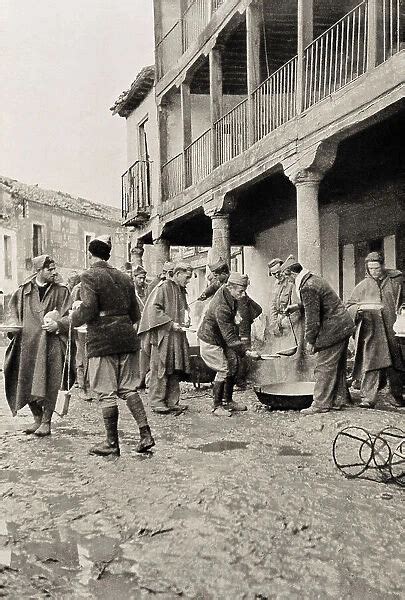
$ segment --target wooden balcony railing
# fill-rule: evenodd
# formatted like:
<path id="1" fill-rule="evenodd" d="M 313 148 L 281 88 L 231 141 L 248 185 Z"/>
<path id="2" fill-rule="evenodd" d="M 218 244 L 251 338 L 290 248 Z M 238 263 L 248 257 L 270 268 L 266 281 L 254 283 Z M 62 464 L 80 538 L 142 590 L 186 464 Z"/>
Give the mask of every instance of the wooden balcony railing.
<path id="1" fill-rule="evenodd" d="M 162 189 L 165 191 L 163 200 L 167 200 L 179 194 L 184 188 L 184 165 L 183 154 L 180 153 L 163 165 L 161 170 L 162 180 Z"/>
<path id="2" fill-rule="evenodd" d="M 155 48 L 157 79 L 161 79 L 166 72 L 170 70 L 171 67 L 177 63 L 183 53 L 182 28 L 181 21 L 177 21 L 158 43 Z"/>
<path id="3" fill-rule="evenodd" d="M 248 100 L 244 99 L 230 111 L 218 120 L 214 125 L 214 134 L 216 150 L 216 165 L 220 165 L 234 158 L 243 152 L 248 148 L 249 144 L 248 115 Z"/>
<path id="4" fill-rule="evenodd" d="M 276 128 L 288 121 L 296 115 L 297 62 L 297 56 L 275 72 L 267 79 L 254 91 L 252 96 L 253 106 L 254 130 L 254 141 L 258 141 Z"/>
<path id="5" fill-rule="evenodd" d="M 211 128 L 200 136 L 189 146 L 185 150 L 185 165 L 188 178 L 186 183 L 187 187 L 200 181 L 209 175 L 212 170 L 212 135 Z"/>
<path id="6" fill-rule="evenodd" d="M 394 54 L 400 51 L 401 47 L 405 44 L 404 26 L 405 6 L 401 0 L 381 0 L 382 2 L 380 29 L 379 33 L 381 34 L 382 40 L 382 62 L 384 62 Z M 401 11 L 402 13 L 402 20 L 401 17 Z"/>
<path id="7" fill-rule="evenodd" d="M 405 11 L 401 0 L 364 0 L 308 46 L 301 57 L 296 56 L 275 72 L 229 112 L 214 123 L 212 129 L 205 132 L 181 153 L 162 167 L 162 188 L 163 200 L 172 198 L 188 187 L 204 179 L 217 167 L 235 158 L 264 137 L 296 116 L 300 106 L 300 110 L 307 110 L 395 54 L 405 48 L 404 26 L 405 22 Z M 297 83 L 302 68 L 302 86 Z"/>
<path id="8" fill-rule="evenodd" d="M 185 52 L 190 45 L 194 42 L 207 25 L 211 17 L 211 8 L 207 0 L 193 0 L 186 9 L 182 16 L 183 30 L 183 52 Z"/>
<path id="9" fill-rule="evenodd" d="M 158 80 L 175 65 L 182 54 L 194 43 L 197 38 L 209 23 L 212 15 L 226 0 L 190 0 L 181 17 L 156 45 L 155 54 L 156 52 L 157 76 Z"/>
<path id="10" fill-rule="evenodd" d="M 151 175 L 150 169 L 151 163 L 145 160 L 138 160 L 121 176 L 122 194 L 122 216 L 125 220 L 130 214 L 140 221 L 150 218 L 151 204 L 151 195 L 150 191 Z"/>
<path id="11" fill-rule="evenodd" d="M 363 1 L 344 17 L 310 44 L 305 51 L 304 62 L 305 74 L 304 109 L 318 102 L 356 78 L 365 73 L 367 65 L 367 2 Z"/>

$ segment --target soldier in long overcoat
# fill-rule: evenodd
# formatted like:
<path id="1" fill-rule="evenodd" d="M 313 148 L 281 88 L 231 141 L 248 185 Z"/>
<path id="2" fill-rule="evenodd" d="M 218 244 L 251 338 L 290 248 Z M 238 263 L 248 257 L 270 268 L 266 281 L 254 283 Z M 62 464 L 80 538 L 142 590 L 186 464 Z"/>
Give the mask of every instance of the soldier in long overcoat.
<path id="1" fill-rule="evenodd" d="M 388 381 L 392 397 L 389 401 L 395 406 L 400 407 L 404 405 L 402 393 L 405 370 L 405 366 L 400 345 L 393 329 L 398 310 L 405 300 L 404 291 L 404 281 L 401 271 L 386 269 L 382 255 L 376 252 L 372 252 L 365 258 L 366 276 L 354 289 L 348 303 L 348 309 L 356 323 L 354 368 L 353 373 L 354 378 L 361 381 L 361 391 L 363 398 L 360 406 L 366 408 L 373 408 L 377 401 L 378 390 Z"/>
<path id="2" fill-rule="evenodd" d="M 25 429 L 25 433 L 30 434 L 34 433 L 39 437 L 51 434 L 51 421 L 55 406 L 58 390 L 67 382 L 62 380 L 69 327 L 68 315 L 71 304 L 71 298 L 67 287 L 55 282 L 57 274 L 55 263 L 51 256 L 41 255 L 33 259 L 35 274 L 19 287 L 10 300 L 9 307 L 11 322 L 22 325 L 22 329 L 14 335 L 6 351 L 4 368 L 6 397 L 13 415 L 28 404 L 34 418 L 34 423 Z M 54 317 L 44 322 L 44 317 L 50 314 Z M 70 366 L 64 372 L 66 380 Z"/>

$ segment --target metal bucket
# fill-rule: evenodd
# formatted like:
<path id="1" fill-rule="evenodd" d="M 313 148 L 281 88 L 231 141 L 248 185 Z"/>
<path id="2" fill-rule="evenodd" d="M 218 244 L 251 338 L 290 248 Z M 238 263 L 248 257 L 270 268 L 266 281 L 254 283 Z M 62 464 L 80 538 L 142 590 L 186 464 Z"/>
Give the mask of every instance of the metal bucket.
<path id="1" fill-rule="evenodd" d="M 314 382 L 286 382 L 284 383 L 271 384 L 262 386 L 255 386 L 254 390 L 260 402 L 272 410 L 300 410 L 309 407 L 313 400 Z"/>

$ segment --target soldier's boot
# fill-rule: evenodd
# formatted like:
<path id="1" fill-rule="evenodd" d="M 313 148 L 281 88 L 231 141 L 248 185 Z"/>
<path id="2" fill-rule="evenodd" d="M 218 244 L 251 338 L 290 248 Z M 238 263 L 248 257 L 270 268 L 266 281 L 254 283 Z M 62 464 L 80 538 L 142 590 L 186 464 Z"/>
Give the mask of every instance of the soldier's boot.
<path id="1" fill-rule="evenodd" d="M 138 425 L 140 434 L 140 440 L 136 448 L 136 453 L 142 453 L 151 449 L 155 444 L 155 442 L 148 424 L 147 419 L 142 400 L 139 395 L 139 394 L 135 393 L 126 399 L 127 406 Z"/>
<path id="2" fill-rule="evenodd" d="M 213 403 L 212 413 L 217 416 L 228 416 L 228 417 L 232 416 L 232 412 L 226 408 L 223 404 L 223 400 L 225 383 L 224 381 L 214 381 L 213 388 L 213 398 L 214 402 Z"/>
<path id="3" fill-rule="evenodd" d="M 104 424 L 106 431 L 106 440 L 98 445 L 91 447 L 89 451 L 89 454 L 101 456 L 107 456 L 111 455 L 120 456 L 119 440 L 118 435 L 118 418 L 119 414 L 118 410 L 118 406 L 114 406 L 110 407 L 104 407 L 102 410 Z"/>
<path id="4" fill-rule="evenodd" d="M 24 429 L 24 433 L 28 435 L 36 432 L 41 425 L 43 413 L 42 406 L 36 402 L 32 402 L 28 405 L 31 411 L 35 421 Z"/>
<path id="5" fill-rule="evenodd" d="M 45 437 L 51 435 L 51 421 L 53 413 L 53 410 L 46 407 L 44 407 L 43 410 L 41 424 L 37 430 L 33 433 L 39 437 Z"/>
<path id="6" fill-rule="evenodd" d="M 225 408 L 233 412 L 242 411 L 247 411 L 247 406 L 241 403 L 238 403 L 233 400 L 233 393 L 234 389 L 235 381 L 233 377 L 227 377 L 225 381 L 224 392 L 224 399 L 223 401 Z"/>

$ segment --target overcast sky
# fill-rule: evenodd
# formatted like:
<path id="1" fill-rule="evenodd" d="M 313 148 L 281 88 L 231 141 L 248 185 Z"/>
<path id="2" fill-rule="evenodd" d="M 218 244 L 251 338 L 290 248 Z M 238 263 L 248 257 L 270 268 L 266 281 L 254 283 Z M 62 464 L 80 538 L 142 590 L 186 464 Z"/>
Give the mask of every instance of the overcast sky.
<path id="1" fill-rule="evenodd" d="M 1 116 L 0 173 L 27 183 L 37 183 L 41 186 L 64 191 L 96 201 L 120 206 L 120 177 L 126 166 L 126 148 L 125 119 L 111 115 L 109 108 L 122 91 L 126 90 L 144 65 L 153 63 L 153 0 L 0 0 L 1 17 L 0 22 L 0 111 Z"/>

